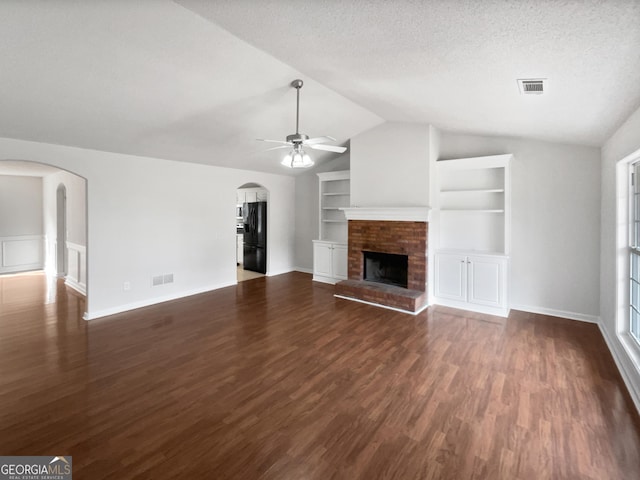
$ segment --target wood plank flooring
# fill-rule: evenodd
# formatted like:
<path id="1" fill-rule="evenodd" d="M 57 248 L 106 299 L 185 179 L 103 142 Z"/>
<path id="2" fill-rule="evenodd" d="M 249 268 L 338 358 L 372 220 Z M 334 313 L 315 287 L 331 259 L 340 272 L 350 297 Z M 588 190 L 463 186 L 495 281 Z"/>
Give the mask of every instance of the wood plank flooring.
<path id="1" fill-rule="evenodd" d="M 505 319 L 434 307 L 415 317 L 332 297 L 333 286 L 313 283 L 309 274 L 292 273 L 247 281 L 232 287 L 91 322 L 81 320 L 84 298 L 39 274 L 0 277 L 0 455 L 72 455 L 75 479 L 454 479 L 640 479 L 640 422 L 596 325 L 518 312 Z"/>

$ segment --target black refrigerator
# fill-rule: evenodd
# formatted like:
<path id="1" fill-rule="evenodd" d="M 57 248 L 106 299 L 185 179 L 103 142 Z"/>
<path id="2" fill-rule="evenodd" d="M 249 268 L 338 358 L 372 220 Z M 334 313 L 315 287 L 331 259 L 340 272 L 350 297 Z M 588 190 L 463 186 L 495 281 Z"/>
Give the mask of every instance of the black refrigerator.
<path id="1" fill-rule="evenodd" d="M 243 221 L 244 225 L 243 248 L 243 269 L 250 270 L 262 273 L 266 273 L 266 253 L 267 231 L 267 202 L 243 203 Z"/>

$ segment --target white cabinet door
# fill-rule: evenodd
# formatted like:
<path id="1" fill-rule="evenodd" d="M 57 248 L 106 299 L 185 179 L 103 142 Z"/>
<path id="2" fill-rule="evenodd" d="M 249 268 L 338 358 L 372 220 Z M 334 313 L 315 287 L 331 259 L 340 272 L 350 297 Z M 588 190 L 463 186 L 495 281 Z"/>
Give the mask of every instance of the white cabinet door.
<path id="1" fill-rule="evenodd" d="M 332 253 L 332 269 L 334 277 L 340 279 L 348 279 L 348 260 L 347 245 L 335 245 L 334 243 Z"/>
<path id="2" fill-rule="evenodd" d="M 437 254 L 435 257 L 435 295 L 442 298 L 460 301 L 466 301 L 467 293 L 467 271 L 466 256 L 453 254 Z"/>
<path id="3" fill-rule="evenodd" d="M 254 189 L 253 191 L 246 191 L 245 194 L 245 201 L 248 203 L 252 203 L 257 201 L 257 193 Z"/>
<path id="4" fill-rule="evenodd" d="M 314 242 L 314 275 L 330 277 L 332 276 L 332 244 L 326 243 Z"/>
<path id="5" fill-rule="evenodd" d="M 506 260 L 502 258 L 480 257 L 468 256 L 468 273 L 469 277 L 468 286 L 468 302 L 480 305 L 495 307 L 501 307 L 505 306 L 505 298 L 504 284 L 506 264 Z"/>

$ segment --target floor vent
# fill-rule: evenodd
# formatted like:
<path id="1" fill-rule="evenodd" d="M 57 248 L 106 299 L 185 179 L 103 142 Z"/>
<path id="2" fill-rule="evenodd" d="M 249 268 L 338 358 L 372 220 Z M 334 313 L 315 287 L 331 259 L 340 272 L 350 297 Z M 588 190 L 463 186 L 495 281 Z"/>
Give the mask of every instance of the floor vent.
<path id="1" fill-rule="evenodd" d="M 519 79 L 517 80 L 521 94 L 528 95 L 532 94 L 535 95 L 543 94 L 545 92 L 547 85 L 547 79 Z"/>

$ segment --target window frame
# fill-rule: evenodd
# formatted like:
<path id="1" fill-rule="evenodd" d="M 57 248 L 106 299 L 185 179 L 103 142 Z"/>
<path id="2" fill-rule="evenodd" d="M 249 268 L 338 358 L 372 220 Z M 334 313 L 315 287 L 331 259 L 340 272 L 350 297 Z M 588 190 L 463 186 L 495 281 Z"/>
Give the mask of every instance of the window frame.
<path id="1" fill-rule="evenodd" d="M 629 287 L 628 312 L 623 326 L 623 332 L 627 334 L 637 347 L 640 349 L 640 158 L 636 158 L 628 163 L 628 188 L 627 192 L 628 196 L 628 204 L 629 222 L 628 226 L 629 232 L 627 245 L 628 257 L 628 271 Z"/>

